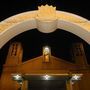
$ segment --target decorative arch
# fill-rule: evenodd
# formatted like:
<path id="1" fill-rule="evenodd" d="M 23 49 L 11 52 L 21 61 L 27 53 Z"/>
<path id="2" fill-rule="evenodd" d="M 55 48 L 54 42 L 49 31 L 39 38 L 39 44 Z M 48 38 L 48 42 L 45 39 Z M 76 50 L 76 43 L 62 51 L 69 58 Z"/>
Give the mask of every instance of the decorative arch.
<path id="1" fill-rule="evenodd" d="M 40 15 L 41 14 L 42 17 L 42 14 L 40 13 L 40 10 L 36 10 L 36 11 L 28 11 L 28 12 L 21 13 L 11 17 L 10 18 L 6 19 L 4 21 L 0 22 L 0 48 L 2 48 L 2 47 L 5 43 L 7 43 L 11 38 L 15 37 L 17 35 L 28 30 L 34 29 L 37 28 L 40 31 L 45 33 L 50 33 L 50 32 L 53 32 L 55 30 L 59 28 L 59 29 L 63 29 L 69 32 L 70 32 L 80 37 L 81 38 L 86 41 L 88 44 L 90 44 L 90 21 L 86 19 L 77 15 L 71 13 L 65 12 L 64 11 L 55 11 L 55 7 L 54 6 L 53 13 L 50 14 L 49 12 L 49 15 L 48 14 L 44 14 L 48 12 L 43 13 L 44 16 L 44 18 L 41 18 Z M 51 8 L 52 9 L 53 7 L 48 6 L 48 8 Z M 52 14 L 53 14 L 53 17 L 52 17 Z M 39 7 L 39 9 L 41 8 Z M 55 15 L 53 13 L 55 13 Z M 50 10 L 47 10 L 50 11 Z M 47 18 L 47 17 L 49 17 Z M 44 7 L 44 6 L 43 6 Z M 46 7 L 47 7 L 47 6 Z M 55 13 L 56 12 L 56 13 Z M 47 15 L 48 15 L 48 16 Z M 47 16 L 47 17 L 46 17 Z"/>

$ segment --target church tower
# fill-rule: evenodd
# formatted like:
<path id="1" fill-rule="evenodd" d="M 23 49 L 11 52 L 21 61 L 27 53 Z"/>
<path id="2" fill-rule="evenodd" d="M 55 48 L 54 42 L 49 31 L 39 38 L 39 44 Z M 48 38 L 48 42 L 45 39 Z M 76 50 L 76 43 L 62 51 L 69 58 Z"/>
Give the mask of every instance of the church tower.
<path id="1" fill-rule="evenodd" d="M 6 61 L 5 65 L 13 65 L 11 66 L 19 64 L 22 62 L 23 53 L 23 50 L 21 44 L 22 43 L 15 42 L 13 43 L 12 43 L 9 49 Z"/>
<path id="2" fill-rule="evenodd" d="M 76 64 L 84 67 L 85 66 L 87 66 L 87 60 L 85 54 L 84 48 L 82 43 L 74 43 L 72 46 L 72 56 L 73 62 L 74 60 Z"/>
<path id="3" fill-rule="evenodd" d="M 12 74 L 15 73 L 16 73 L 20 72 L 18 68 L 18 67 L 22 62 L 23 50 L 21 44 L 17 42 L 15 42 L 11 44 L 9 49 L 5 64 L 3 67 L 3 70 L 0 83 L 1 87 L 0 85 L 0 90 L 18 90 L 16 89 L 20 87 L 18 85 L 15 81 L 14 83 L 12 79 Z"/>

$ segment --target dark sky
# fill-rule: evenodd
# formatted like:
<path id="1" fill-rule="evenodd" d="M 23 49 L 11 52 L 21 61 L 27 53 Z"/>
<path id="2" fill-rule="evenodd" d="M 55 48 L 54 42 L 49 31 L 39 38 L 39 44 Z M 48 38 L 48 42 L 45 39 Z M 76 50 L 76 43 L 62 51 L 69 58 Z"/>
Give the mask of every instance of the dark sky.
<path id="1" fill-rule="evenodd" d="M 58 10 L 66 11 L 77 14 L 78 15 L 82 16 L 90 20 L 90 15 L 89 11 L 90 11 L 89 7 L 90 9 L 89 0 L 0 0 L 0 20 L 2 20 L 6 18 L 16 14 L 19 13 L 26 11 L 32 10 L 36 10 L 37 8 L 37 6 L 44 4 L 44 5 L 47 4 L 51 5 L 56 6 Z"/>
<path id="2" fill-rule="evenodd" d="M 1 51 L 3 53 L 1 54 L 0 55 L 2 56 L 0 60 L 0 65 L 2 65 L 4 60 L 2 59 L 5 59 L 6 55 L 6 53 L 10 44 L 10 42 L 15 40 L 16 42 L 17 40 L 20 41 L 22 43 L 24 50 L 26 53 L 23 55 L 25 56 L 24 59 L 29 59 L 30 57 L 32 58 L 42 54 L 40 51 L 41 51 L 43 45 L 44 46 L 45 44 L 49 44 L 49 47 L 50 45 L 52 49 L 53 47 L 52 53 L 58 57 L 66 59 L 67 57 L 67 60 L 70 60 L 70 57 L 68 51 L 69 51 L 72 44 L 72 43 L 76 42 L 81 41 L 84 43 L 84 49 L 85 47 L 87 57 L 89 62 L 90 58 L 89 56 L 90 50 L 90 45 L 89 45 L 82 40 L 78 37 L 74 35 L 69 33 L 70 32 L 65 32 L 64 30 L 58 31 L 58 30 L 53 33 L 49 34 L 45 34 L 41 33 L 40 32 L 36 30 L 31 30 L 33 31 L 25 32 L 25 33 L 20 35 L 9 42 L 3 47 Z M 0 21 L 1 21 L 13 15 L 23 12 L 27 11 L 36 10 L 38 6 L 43 4 L 43 5 L 47 4 L 51 5 L 56 6 L 57 10 L 65 11 L 73 13 L 81 16 L 86 18 L 90 20 L 90 5 L 88 3 L 90 2 L 87 0 L 0 0 Z M 27 42 L 27 38 L 29 38 L 32 43 L 33 44 L 31 44 Z M 54 43 L 58 43 L 57 44 L 55 47 Z M 34 39 L 34 35 L 38 38 L 36 39 L 35 37 Z M 60 51 L 63 53 L 58 53 Z M 36 43 L 38 43 L 37 45 L 36 47 Z M 30 52 L 30 56 L 29 58 L 29 54 Z M 32 41 L 36 41 L 37 42 L 34 42 Z M 31 37 L 28 36 L 32 35 L 31 36 Z M 55 40 L 52 39 L 55 38 Z M 25 42 L 26 44 L 26 45 L 24 44 Z M 33 47 L 33 48 L 30 47 L 34 46 Z M 26 48 L 27 47 L 29 48 Z M 55 48 L 56 47 L 58 48 Z M 34 51 L 36 52 L 33 52 Z"/>

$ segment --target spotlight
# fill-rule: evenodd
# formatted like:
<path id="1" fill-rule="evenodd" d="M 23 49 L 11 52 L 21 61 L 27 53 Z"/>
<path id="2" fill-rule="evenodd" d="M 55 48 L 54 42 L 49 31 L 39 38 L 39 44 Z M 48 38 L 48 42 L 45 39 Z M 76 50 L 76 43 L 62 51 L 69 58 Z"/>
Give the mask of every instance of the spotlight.
<path id="1" fill-rule="evenodd" d="M 22 80 L 22 76 L 19 74 L 15 74 L 14 76 L 13 74 L 13 79 L 17 81 L 20 80 Z"/>
<path id="2" fill-rule="evenodd" d="M 47 46 L 45 46 L 43 52 L 45 55 L 49 54 L 50 52 L 50 48 Z"/>
<path id="3" fill-rule="evenodd" d="M 80 75 L 75 75 L 73 76 L 72 76 L 71 80 L 80 80 L 81 75 L 80 77 Z"/>
<path id="4" fill-rule="evenodd" d="M 49 80 L 51 76 L 47 75 L 45 75 L 44 78 L 45 80 Z"/>

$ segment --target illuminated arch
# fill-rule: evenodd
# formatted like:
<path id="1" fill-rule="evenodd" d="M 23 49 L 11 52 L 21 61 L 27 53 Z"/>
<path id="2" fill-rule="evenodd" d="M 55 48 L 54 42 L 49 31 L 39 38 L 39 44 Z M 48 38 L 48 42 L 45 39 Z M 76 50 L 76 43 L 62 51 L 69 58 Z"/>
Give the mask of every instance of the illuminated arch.
<path id="1" fill-rule="evenodd" d="M 38 29 L 37 21 L 36 17 L 37 13 L 37 9 L 36 11 L 30 11 L 18 14 L 9 18 L 5 20 L 0 23 L 0 48 L 2 48 L 2 46 L 12 38 L 19 34 L 28 30 L 34 29 L 36 28 Z M 63 29 L 74 34 L 78 36 L 84 40 L 89 44 L 90 44 L 90 21 L 77 15 L 71 13 L 60 11 L 56 11 L 57 19 L 57 25 L 56 29 Z"/>

